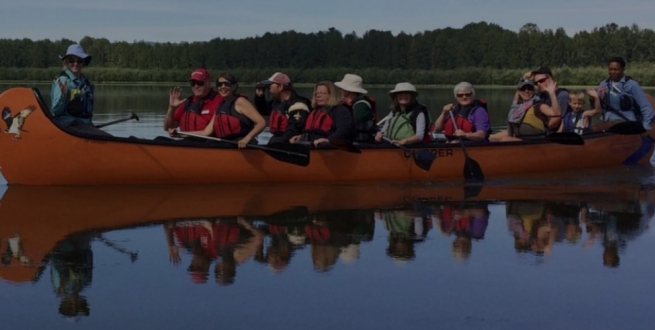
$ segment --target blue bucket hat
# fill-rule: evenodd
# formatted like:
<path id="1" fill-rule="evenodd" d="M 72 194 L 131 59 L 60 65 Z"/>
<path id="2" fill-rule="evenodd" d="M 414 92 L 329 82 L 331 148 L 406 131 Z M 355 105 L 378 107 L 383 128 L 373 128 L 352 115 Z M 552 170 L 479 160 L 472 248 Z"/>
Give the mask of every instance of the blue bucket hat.
<path id="1" fill-rule="evenodd" d="M 92 57 L 90 55 L 86 54 L 83 48 L 80 44 L 71 44 L 68 48 L 66 53 L 67 54 L 63 56 L 59 55 L 59 58 L 62 60 L 66 59 L 69 56 L 75 56 L 80 58 L 84 60 L 86 65 L 87 64 L 89 63 Z"/>

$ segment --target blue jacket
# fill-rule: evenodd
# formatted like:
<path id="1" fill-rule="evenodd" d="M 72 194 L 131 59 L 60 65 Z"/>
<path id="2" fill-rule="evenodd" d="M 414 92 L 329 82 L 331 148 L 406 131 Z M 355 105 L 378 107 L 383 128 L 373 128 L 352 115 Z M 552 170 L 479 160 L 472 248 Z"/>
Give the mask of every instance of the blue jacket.
<path id="1" fill-rule="evenodd" d="M 636 112 L 641 114 L 642 123 L 645 129 L 650 129 L 650 124 L 653 119 L 653 109 L 643 90 L 636 81 L 624 75 L 618 82 L 614 83 L 608 79 L 601 82 L 598 87 L 598 91 L 603 107 L 603 114 L 600 119 L 605 121 L 624 120 L 637 121 Z M 621 104 L 621 100 L 622 94 L 632 99 L 636 108 L 622 111 Z"/>
<path id="2" fill-rule="evenodd" d="M 77 121 L 81 123 L 91 125 L 91 119 L 93 110 L 94 86 L 83 74 L 78 79 L 68 68 L 54 80 L 51 89 L 51 111 L 57 123 L 64 127 L 68 126 Z M 62 95 L 58 82 L 66 83 L 67 91 L 66 95 Z"/>

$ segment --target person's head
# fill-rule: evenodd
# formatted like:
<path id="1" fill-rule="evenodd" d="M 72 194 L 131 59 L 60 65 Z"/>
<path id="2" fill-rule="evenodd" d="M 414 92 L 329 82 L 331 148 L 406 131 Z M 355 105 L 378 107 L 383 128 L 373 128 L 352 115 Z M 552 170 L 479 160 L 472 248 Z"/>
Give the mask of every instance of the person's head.
<path id="1" fill-rule="evenodd" d="M 216 264 L 215 269 L 215 277 L 216 281 L 219 285 L 224 286 L 229 285 L 234 283 L 236 275 L 236 262 L 232 254 L 226 255 Z"/>
<path id="2" fill-rule="evenodd" d="M 620 80 L 624 74 L 624 71 L 626 64 L 625 60 L 621 57 L 613 57 L 608 60 L 608 68 L 610 79 L 615 82 Z"/>
<path id="3" fill-rule="evenodd" d="M 201 284 L 206 282 L 208 277 L 211 262 L 211 258 L 206 254 L 200 251 L 194 251 L 190 264 L 187 270 L 190 275 L 193 282 L 196 283 Z"/>
<path id="4" fill-rule="evenodd" d="M 466 106 L 472 104 L 476 95 L 473 85 L 468 82 L 461 82 L 454 86 L 453 92 L 456 98 L 457 102 L 460 106 Z"/>
<path id="5" fill-rule="evenodd" d="M 342 98 L 347 102 L 351 101 L 359 96 L 363 94 L 367 94 L 367 90 L 362 87 L 363 82 L 363 78 L 355 74 L 345 74 L 342 80 L 334 84 L 341 90 Z"/>
<path id="6" fill-rule="evenodd" d="M 238 83 L 236 79 L 233 75 L 225 73 L 221 73 L 217 78 L 216 83 L 217 92 L 224 98 L 228 97 L 232 95 L 237 91 L 238 87 Z"/>
<path id="7" fill-rule="evenodd" d="M 535 85 L 534 81 L 529 79 L 523 78 L 521 78 L 518 83 L 517 88 L 518 93 L 521 100 L 521 101 L 525 101 L 529 100 L 533 98 L 535 93 Z"/>
<path id="8" fill-rule="evenodd" d="M 287 234 L 279 234 L 277 235 L 272 235 L 270 245 L 267 249 L 265 259 L 268 264 L 270 269 L 277 273 L 287 268 L 293 253 L 292 246 L 288 239 Z"/>
<path id="9" fill-rule="evenodd" d="M 395 89 L 391 90 L 389 94 L 392 100 L 391 107 L 392 111 L 397 109 L 400 107 L 405 107 L 415 102 L 417 97 L 419 94 L 416 89 L 411 83 L 407 82 L 402 82 L 395 85 Z"/>
<path id="10" fill-rule="evenodd" d="M 334 83 L 327 81 L 323 81 L 316 84 L 314 88 L 313 95 L 311 103 L 313 108 L 320 107 L 330 107 L 335 106 L 341 103 L 340 96 Z"/>
<path id="11" fill-rule="evenodd" d="M 66 296 L 61 299 L 60 304 L 58 310 L 60 314 L 67 317 L 90 316 L 90 309 L 87 301 L 85 297 L 80 295 L 77 293 L 73 293 L 73 294 Z"/>
<path id="12" fill-rule="evenodd" d="M 543 89 L 543 85 L 549 82 L 553 82 L 553 77 L 552 72 L 548 67 L 542 66 L 536 70 L 532 71 L 532 79 L 535 83 L 536 85 L 539 89 Z"/>
<path id="13" fill-rule="evenodd" d="M 411 260 L 415 258 L 415 241 L 408 236 L 402 235 L 390 235 L 388 239 L 388 246 L 386 252 L 388 256 L 395 260 L 406 261 Z"/>
<path id="14" fill-rule="evenodd" d="M 279 100 L 284 92 L 292 89 L 292 84 L 291 80 L 288 75 L 281 72 L 275 72 L 272 76 L 265 80 L 261 82 L 263 85 L 268 86 L 271 97 Z"/>
<path id="15" fill-rule="evenodd" d="M 192 93 L 197 97 L 203 97 L 209 94 L 211 90 L 211 77 L 209 73 L 206 69 L 202 68 L 198 68 L 192 72 L 189 81 L 190 87 L 191 85 Z"/>
<path id="16" fill-rule="evenodd" d="M 453 240 L 451 252 L 453 257 L 458 260 L 463 261 L 469 258 L 471 254 L 472 248 L 472 244 L 471 237 L 467 235 L 462 234 L 458 234 L 454 241 Z"/>
<path id="17" fill-rule="evenodd" d="M 73 44 L 68 47 L 66 54 L 63 56 L 59 56 L 62 61 L 62 65 L 64 69 L 68 69 L 76 75 L 80 75 L 84 66 L 89 64 L 92 57 L 86 53 L 80 44 Z"/>
<path id="18" fill-rule="evenodd" d="M 569 105 L 571 108 L 573 112 L 579 112 L 583 111 L 585 99 L 584 100 L 585 94 L 581 91 L 571 91 L 569 94 Z"/>
<path id="19" fill-rule="evenodd" d="M 603 266 L 611 268 L 615 268 L 619 267 L 620 263 L 620 258 L 617 244 L 612 243 L 604 245 L 603 255 L 602 260 L 603 258 Z"/>
<path id="20" fill-rule="evenodd" d="M 340 254 L 340 249 L 338 246 L 330 244 L 311 244 L 310 249 L 312 260 L 313 265 L 315 270 L 319 272 L 326 272 L 332 269 L 332 268 L 336 263 Z"/>

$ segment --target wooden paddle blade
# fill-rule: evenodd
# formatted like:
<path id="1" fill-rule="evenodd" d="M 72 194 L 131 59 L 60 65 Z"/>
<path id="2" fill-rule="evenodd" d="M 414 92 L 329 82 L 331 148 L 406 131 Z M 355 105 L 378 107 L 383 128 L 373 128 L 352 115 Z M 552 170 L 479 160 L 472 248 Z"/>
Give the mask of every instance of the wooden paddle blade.
<path id="1" fill-rule="evenodd" d="M 353 144 L 353 142 L 348 140 L 342 139 L 330 139 L 330 144 L 335 147 L 339 149 L 347 152 L 356 153 L 361 153 L 361 150 Z"/>
<path id="2" fill-rule="evenodd" d="M 483 181 L 484 179 L 484 175 L 480 166 L 478 162 L 473 159 L 469 157 L 468 156 L 465 160 L 464 169 L 464 178 L 467 180 Z"/>
<path id="3" fill-rule="evenodd" d="M 584 145 L 585 143 L 583 138 L 578 134 L 574 132 L 560 132 L 558 133 L 554 133 L 546 135 L 546 140 L 556 143 L 567 145 Z"/>
<path id="4" fill-rule="evenodd" d="M 305 146 L 297 144 L 284 143 L 280 142 L 281 143 L 272 143 L 267 145 L 267 149 L 263 150 L 266 153 L 275 159 L 284 162 L 304 167 L 308 166 L 310 161 L 310 154 L 309 149 Z"/>
<path id="5" fill-rule="evenodd" d="M 433 162 L 435 161 L 436 157 L 436 155 L 431 152 L 427 150 L 420 150 L 412 152 L 415 163 L 418 167 L 426 171 L 429 171 Z"/>
<path id="6" fill-rule="evenodd" d="M 627 135 L 637 135 L 645 133 L 646 131 L 641 122 L 631 121 L 627 121 L 625 122 L 621 122 L 614 125 L 608 128 L 605 132 L 616 134 Z"/>

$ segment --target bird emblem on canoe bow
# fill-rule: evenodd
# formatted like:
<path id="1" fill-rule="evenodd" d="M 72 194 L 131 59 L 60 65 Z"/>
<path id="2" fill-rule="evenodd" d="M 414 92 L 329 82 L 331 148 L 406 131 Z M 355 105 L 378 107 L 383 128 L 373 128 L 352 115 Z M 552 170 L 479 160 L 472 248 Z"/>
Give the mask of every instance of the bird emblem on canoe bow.
<path id="1" fill-rule="evenodd" d="M 33 105 L 29 105 L 24 109 L 20 111 L 15 115 L 12 115 L 11 109 L 9 107 L 5 106 L 1 112 L 2 118 L 5 123 L 8 127 L 3 131 L 6 133 L 11 133 L 15 134 L 13 139 L 16 140 L 20 139 L 20 135 L 27 116 L 28 116 L 37 108 Z"/>

